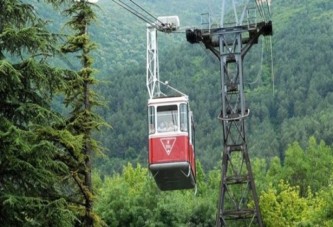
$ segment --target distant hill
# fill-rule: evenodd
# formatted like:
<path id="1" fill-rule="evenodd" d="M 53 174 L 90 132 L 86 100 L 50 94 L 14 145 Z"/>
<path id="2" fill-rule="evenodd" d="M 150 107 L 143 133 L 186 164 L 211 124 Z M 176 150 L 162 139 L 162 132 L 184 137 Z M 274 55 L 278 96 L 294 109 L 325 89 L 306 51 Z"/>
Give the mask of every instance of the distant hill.
<path id="1" fill-rule="evenodd" d="M 288 144 L 296 140 L 305 146 L 309 136 L 313 135 L 331 145 L 333 136 L 332 110 L 333 100 L 333 82 L 332 73 L 333 69 L 332 34 L 333 5 L 331 0 L 318 0 L 306 1 L 282 0 L 273 2 L 272 8 L 274 34 L 272 38 L 272 58 L 271 60 L 270 38 L 262 39 L 253 47 L 245 58 L 244 72 L 246 77 L 246 99 L 252 113 L 247 121 L 249 150 L 251 156 L 259 156 L 269 159 L 274 156 L 279 156 L 282 161 Z M 95 53 L 96 59 L 95 65 L 99 72 L 98 77 L 104 81 L 96 89 L 104 96 L 107 109 L 101 110 L 103 117 L 112 125 L 112 129 L 106 129 L 96 135 L 107 149 L 108 160 L 98 161 L 102 169 L 106 171 L 120 170 L 127 161 L 146 163 L 147 153 L 147 134 L 146 109 L 147 95 L 145 81 L 146 59 L 146 24 L 110 1 L 100 0 L 99 19 L 96 25 L 90 27 L 89 32 L 100 47 Z M 189 95 L 196 123 L 196 140 L 197 156 L 203 164 L 204 168 L 210 169 L 219 164 L 222 150 L 222 130 L 217 118 L 220 108 L 220 88 L 219 65 L 217 59 L 200 45 L 192 45 L 187 42 L 184 34 L 159 34 L 160 75 L 162 80 L 168 80 L 173 86 Z M 139 2 L 154 15 L 179 15 L 182 26 L 200 25 L 200 13 L 211 11 L 214 15 L 220 6 L 220 1 L 175 1 L 150 1 Z M 272 75 L 272 65 L 274 70 Z"/>

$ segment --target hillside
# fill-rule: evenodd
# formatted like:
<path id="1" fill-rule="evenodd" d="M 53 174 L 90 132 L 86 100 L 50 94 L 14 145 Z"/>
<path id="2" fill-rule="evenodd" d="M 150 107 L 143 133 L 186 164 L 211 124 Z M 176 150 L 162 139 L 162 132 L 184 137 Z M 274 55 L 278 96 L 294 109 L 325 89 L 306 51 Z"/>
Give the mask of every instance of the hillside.
<path id="1" fill-rule="evenodd" d="M 306 1 L 308 2 L 287 0 L 273 2 L 273 27 L 272 48 L 273 57 L 271 60 L 270 40 L 262 38 L 258 45 L 254 46 L 245 59 L 244 73 L 247 78 L 247 100 L 252 114 L 248 120 L 248 131 L 249 151 L 251 155 L 268 158 L 279 156 L 283 162 L 285 149 L 294 141 L 299 141 L 304 148 L 311 135 L 332 145 L 332 123 L 328 120 L 333 116 L 330 110 L 333 103 L 332 84 L 332 53 L 329 48 L 333 45 L 330 37 L 333 33 L 331 23 L 333 12 L 333 5 L 328 0 Z M 112 129 L 108 129 L 97 135 L 107 149 L 106 153 L 110 159 L 103 166 L 109 171 L 120 170 L 123 164 L 130 160 L 145 163 L 147 154 L 147 139 L 146 108 L 147 94 L 145 84 L 145 54 L 146 42 L 145 23 L 109 1 L 100 1 L 101 11 L 99 23 L 89 30 L 101 48 L 96 53 L 96 67 L 100 71 L 99 76 L 104 82 L 98 89 L 104 97 L 108 109 L 102 111 L 103 116 L 112 125 Z M 173 86 L 189 95 L 196 123 L 196 141 L 197 155 L 205 168 L 210 169 L 219 164 L 222 147 L 222 132 L 217 116 L 220 110 L 219 82 L 219 67 L 217 59 L 200 45 L 192 45 L 186 42 L 185 34 L 159 34 L 160 75 L 162 80 L 168 80 Z M 155 15 L 179 15 L 182 26 L 200 24 L 200 13 L 209 11 L 216 2 L 188 1 L 170 1 L 166 2 L 150 1 L 141 4 Z M 272 60 L 275 73 L 272 74 Z"/>

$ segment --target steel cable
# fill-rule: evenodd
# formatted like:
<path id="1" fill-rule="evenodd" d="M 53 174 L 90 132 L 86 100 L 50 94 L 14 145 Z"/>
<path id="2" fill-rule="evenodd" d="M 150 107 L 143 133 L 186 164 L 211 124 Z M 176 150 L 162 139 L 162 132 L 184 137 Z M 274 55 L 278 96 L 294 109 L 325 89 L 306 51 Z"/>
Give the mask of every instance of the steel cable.
<path id="1" fill-rule="evenodd" d="M 156 24 L 150 19 L 146 16 L 141 13 L 137 10 L 125 3 L 120 0 L 119 1 L 115 0 L 111 0 L 114 2 L 118 5 L 134 15 L 135 16 L 142 20 L 143 21 L 154 27 L 156 27 Z"/>

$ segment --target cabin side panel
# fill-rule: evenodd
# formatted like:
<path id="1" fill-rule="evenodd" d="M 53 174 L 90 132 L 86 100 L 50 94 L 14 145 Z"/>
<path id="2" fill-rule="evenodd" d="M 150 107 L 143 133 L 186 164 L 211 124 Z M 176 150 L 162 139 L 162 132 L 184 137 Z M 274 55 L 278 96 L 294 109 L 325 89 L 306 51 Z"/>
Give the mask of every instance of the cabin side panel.
<path id="1" fill-rule="evenodd" d="M 163 163 L 170 162 L 177 162 L 184 161 L 191 162 L 189 154 L 189 143 L 188 136 L 183 135 L 185 136 L 171 136 L 150 138 L 149 141 L 149 164 Z"/>

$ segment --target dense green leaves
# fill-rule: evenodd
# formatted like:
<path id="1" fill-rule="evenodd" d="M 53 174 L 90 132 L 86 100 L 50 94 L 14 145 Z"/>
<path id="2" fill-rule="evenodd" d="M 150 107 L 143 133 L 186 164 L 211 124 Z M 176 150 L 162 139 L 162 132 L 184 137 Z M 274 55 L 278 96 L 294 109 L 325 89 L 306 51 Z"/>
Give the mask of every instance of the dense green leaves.
<path id="1" fill-rule="evenodd" d="M 68 190 L 68 185 L 72 185 L 70 169 L 76 162 L 84 159 L 78 156 L 79 151 L 82 147 L 82 135 L 72 135 L 65 127 L 66 123 L 63 117 L 51 109 L 53 95 L 63 92 L 67 84 L 67 79 L 71 78 L 69 71 L 53 67 L 49 60 L 56 52 L 57 37 L 48 31 L 46 27 L 47 23 L 38 17 L 34 5 L 15 1 L 1 1 L 0 30 L 0 117 L 0 202 L 1 206 L 0 213 L 0 219 L 1 225 L 8 226 L 72 226 L 80 221 L 77 218 L 78 210 L 73 208 L 77 206 L 76 196 L 71 195 L 72 192 L 77 193 L 78 189 Z"/>
<path id="2" fill-rule="evenodd" d="M 310 206 L 311 201 L 306 199 L 299 196 L 299 192 L 297 187 L 291 187 L 287 184 L 281 182 L 276 189 L 271 188 L 260 197 L 261 201 L 261 205 L 262 213 L 264 221 L 267 226 L 293 226 L 310 224 L 307 219 L 309 218 L 307 215 L 310 209 L 316 209 Z"/>
<path id="3" fill-rule="evenodd" d="M 214 226 L 217 200 L 220 183 L 220 170 L 213 170 L 205 174 L 199 162 L 197 175 L 198 191 L 195 195 L 192 190 L 186 191 L 175 191 L 163 192 L 158 190 L 153 179 L 145 169 L 139 165 L 135 168 L 129 164 L 125 166 L 121 174 L 116 174 L 111 177 L 105 177 L 99 187 L 99 195 L 97 199 L 96 209 L 108 226 Z M 281 165 L 278 157 L 274 157 L 270 163 L 263 159 L 253 159 L 253 166 L 260 202 L 261 213 L 266 226 L 330 226 L 332 222 L 332 204 L 331 199 L 333 187 L 331 182 L 333 176 L 328 165 L 333 163 L 333 149 L 326 146 L 323 142 L 317 143 L 314 138 L 310 138 L 308 147 L 305 151 L 296 143 L 290 146 L 286 152 L 285 164 Z"/>
<path id="4" fill-rule="evenodd" d="M 117 174 L 112 177 L 107 177 L 104 182 L 100 195 L 97 199 L 96 209 L 108 226 L 199 226 L 213 226 L 214 222 L 214 213 L 215 211 L 213 203 L 215 194 L 211 192 L 217 188 L 211 188 L 209 190 L 205 182 L 200 182 L 206 186 L 198 190 L 202 190 L 199 195 L 194 195 L 194 190 L 184 191 L 179 191 L 163 192 L 159 191 L 152 177 L 149 176 L 147 169 L 138 165 L 135 169 L 132 165 L 128 164 L 124 169 L 121 175 Z"/>
<path id="5" fill-rule="evenodd" d="M 73 34 L 67 37 L 67 41 L 60 50 L 64 53 L 75 53 L 79 58 L 81 66 L 69 83 L 65 90 L 65 104 L 69 107 L 71 111 L 66 122 L 66 128 L 76 136 L 82 136 L 82 146 L 80 151 L 74 155 L 75 165 L 71 166 L 72 176 L 80 192 L 80 196 L 76 199 L 80 202 L 76 205 L 83 205 L 84 210 L 80 218 L 83 226 L 96 226 L 100 224 L 100 219 L 93 211 L 93 207 L 94 195 L 92 181 L 92 159 L 93 155 L 99 152 L 100 148 L 97 141 L 93 138 L 92 133 L 100 127 L 103 123 L 101 119 L 94 110 L 95 106 L 99 104 L 96 94 L 93 92 L 92 87 L 96 82 L 94 75 L 95 71 L 93 68 L 93 59 L 90 52 L 95 48 L 95 44 L 90 39 L 89 33 L 87 32 L 88 26 L 95 20 L 95 14 L 93 10 L 93 4 L 88 3 L 88 1 L 77 1 L 70 5 L 64 12 L 71 19 L 66 23 L 71 29 Z M 79 209 L 83 207 L 78 206 Z"/>

